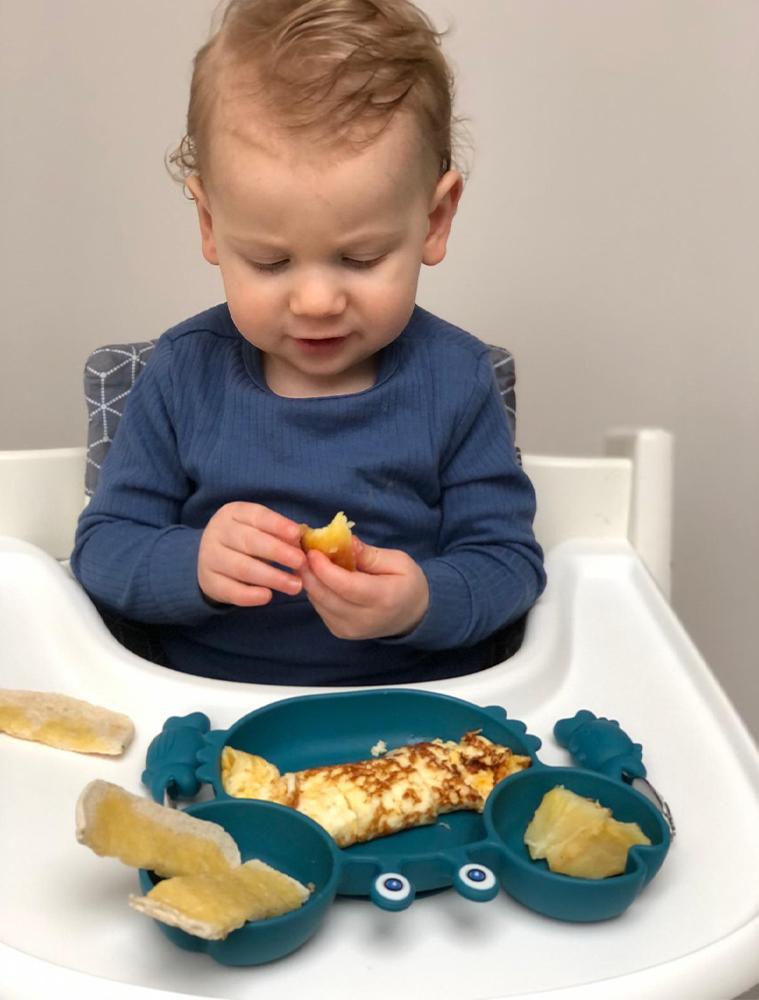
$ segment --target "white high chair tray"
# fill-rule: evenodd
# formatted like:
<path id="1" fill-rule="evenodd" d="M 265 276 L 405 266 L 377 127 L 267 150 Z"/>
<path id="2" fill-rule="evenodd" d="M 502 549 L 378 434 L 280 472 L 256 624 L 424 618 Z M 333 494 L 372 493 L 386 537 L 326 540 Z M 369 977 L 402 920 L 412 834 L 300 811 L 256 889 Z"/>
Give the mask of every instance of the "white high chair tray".
<path id="1" fill-rule="evenodd" d="M 560 1000 L 727 999 L 759 982 L 759 754 L 750 736 L 631 547 L 622 542 L 572 541 L 548 553 L 549 588 L 532 613 L 524 646 L 512 660 L 476 675 L 438 683 L 433 688 L 483 705 L 500 704 L 544 741 L 539 755 L 545 763 L 564 764 L 568 756 L 552 741 L 553 722 L 582 708 L 618 720 L 642 748 L 650 779 L 671 805 L 678 832 L 659 875 L 623 915 L 610 922 L 580 925 L 551 920 L 525 909 L 503 892 L 493 902 L 476 905 L 450 890 L 419 899 L 404 913 L 387 913 L 360 899 L 338 898 L 317 934 L 299 951 L 271 965 L 235 969 L 174 947 L 151 921 L 127 906 L 127 895 L 137 889 L 136 873 L 114 860 L 98 857 L 74 841 L 74 804 L 83 786 L 97 776 L 143 793 L 140 777 L 148 744 L 168 716 L 202 709 L 222 729 L 255 707 L 308 690 L 237 684 L 195 678 L 149 664 L 118 646 L 75 581 L 51 558 L 27 543 L 0 538 L 0 686 L 64 692 L 129 714 L 138 736 L 123 759 L 107 759 L 69 753 L 0 735 L 1 787 L 0 996 L 7 1000 L 76 995 L 82 1000 L 189 996 L 235 1000 L 245 997 L 386 1000 L 390 995 L 424 1000 L 511 997 Z"/>

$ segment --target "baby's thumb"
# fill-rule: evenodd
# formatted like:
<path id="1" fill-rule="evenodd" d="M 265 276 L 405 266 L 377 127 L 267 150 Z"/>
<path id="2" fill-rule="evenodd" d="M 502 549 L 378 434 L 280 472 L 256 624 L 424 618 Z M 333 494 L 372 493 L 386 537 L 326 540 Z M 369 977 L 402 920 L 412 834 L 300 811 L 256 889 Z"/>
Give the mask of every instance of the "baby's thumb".
<path id="1" fill-rule="evenodd" d="M 356 561 L 356 569 L 365 573 L 378 575 L 385 574 L 393 574 L 399 571 L 397 556 L 401 554 L 396 550 L 384 549 L 364 543 L 354 535 L 354 549 Z"/>

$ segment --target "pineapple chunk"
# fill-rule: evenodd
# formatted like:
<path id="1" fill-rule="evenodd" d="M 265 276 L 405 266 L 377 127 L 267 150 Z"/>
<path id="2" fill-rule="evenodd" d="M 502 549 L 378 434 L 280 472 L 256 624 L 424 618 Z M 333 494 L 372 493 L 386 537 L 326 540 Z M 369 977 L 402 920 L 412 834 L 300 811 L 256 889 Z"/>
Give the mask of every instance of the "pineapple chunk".
<path id="1" fill-rule="evenodd" d="M 652 843 L 636 823 L 626 823 L 615 820 L 610 810 L 561 786 L 556 786 L 545 794 L 525 832 L 524 839 L 533 860 L 546 859 L 550 871 L 582 878 L 599 879 L 624 872 L 629 848 L 634 845 Z"/>
<path id="2" fill-rule="evenodd" d="M 313 529 L 305 524 L 301 525 L 301 545 L 304 550 L 316 549 L 326 554 L 331 561 L 342 568 L 352 571 L 356 569 L 351 530 L 355 523 L 347 520 L 346 515 L 341 511 L 336 514 L 330 524 L 320 528 Z"/>

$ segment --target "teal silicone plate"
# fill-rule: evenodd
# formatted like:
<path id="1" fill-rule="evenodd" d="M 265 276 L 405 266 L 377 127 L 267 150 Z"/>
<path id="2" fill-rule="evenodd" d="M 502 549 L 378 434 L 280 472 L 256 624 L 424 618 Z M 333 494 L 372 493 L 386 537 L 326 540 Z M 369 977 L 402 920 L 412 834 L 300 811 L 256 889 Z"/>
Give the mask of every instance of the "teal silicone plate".
<path id="1" fill-rule="evenodd" d="M 313 935 L 321 923 L 336 894 L 340 868 L 339 853 L 331 838 L 315 822 L 289 808 L 271 803 L 227 799 L 193 804 L 186 809 L 188 813 L 219 824 L 231 834 L 237 843 L 243 862 L 256 858 L 314 888 L 306 905 L 283 916 L 250 922 L 221 941 L 209 941 L 161 923 L 160 927 L 173 942 L 186 950 L 207 952 L 220 963 L 228 965 L 250 965 L 270 962 L 294 951 Z M 141 870 L 138 874 L 142 891 L 147 894 L 159 879 L 153 873 Z"/>
<path id="2" fill-rule="evenodd" d="M 193 814 L 222 824 L 238 842 L 244 860 L 256 856 L 316 888 L 302 909 L 275 919 L 249 923 L 222 942 L 208 942 L 162 924 L 161 929 L 180 946 L 206 951 L 223 964 L 259 964 L 295 950 L 316 930 L 335 894 L 366 896 L 385 910 L 402 910 L 412 903 L 416 893 L 451 887 L 471 900 L 488 901 L 503 889 L 526 906 L 552 917 L 574 921 L 598 921 L 621 914 L 659 869 L 670 843 L 669 825 L 653 803 L 630 786 L 632 779 L 645 777 L 640 745 L 633 744 L 617 724 L 584 711 L 555 725 L 555 736 L 582 766 L 558 768 L 545 765 L 536 757 L 541 741 L 499 706 L 482 707 L 445 695 L 407 689 L 384 689 L 287 698 L 250 713 L 226 730 L 211 731 L 209 719 L 202 713 L 170 718 L 149 747 L 143 779 L 155 800 L 195 798 L 204 782 L 212 786 L 215 799 L 188 807 Z M 437 823 L 340 850 L 322 827 L 292 809 L 254 800 L 229 798 L 220 782 L 220 757 L 224 745 L 260 755 L 284 772 L 369 758 L 373 746 L 382 739 L 389 748 L 436 738 L 457 740 L 472 729 L 532 760 L 531 768 L 503 780 L 489 796 L 483 815 L 465 811 L 443 815 Z M 554 874 L 541 862 L 532 861 L 523 842 L 525 829 L 546 791 L 559 784 L 610 807 L 616 819 L 638 823 L 653 844 L 630 849 L 625 874 L 601 880 L 587 880 Z M 150 872 L 140 872 L 143 892 L 155 882 Z"/>

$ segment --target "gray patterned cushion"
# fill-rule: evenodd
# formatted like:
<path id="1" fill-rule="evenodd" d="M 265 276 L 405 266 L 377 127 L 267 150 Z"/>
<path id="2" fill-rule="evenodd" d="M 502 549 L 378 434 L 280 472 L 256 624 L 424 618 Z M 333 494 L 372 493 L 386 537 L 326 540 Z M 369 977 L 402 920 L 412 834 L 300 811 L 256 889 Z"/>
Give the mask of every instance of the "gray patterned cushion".
<path id="1" fill-rule="evenodd" d="M 516 405 L 515 384 L 516 378 L 514 358 L 507 350 L 501 347 L 490 345 L 490 355 L 498 388 L 507 416 L 513 437 L 516 437 Z"/>
<path id="2" fill-rule="evenodd" d="M 84 388 L 88 414 L 87 462 L 86 466 L 85 491 L 88 496 L 93 496 L 102 463 L 117 429 L 129 391 L 149 360 L 156 341 L 102 346 L 95 350 L 87 359 L 84 372 Z M 514 360 L 511 354 L 503 348 L 490 345 L 490 353 L 497 384 L 513 434 L 516 428 L 515 370 Z"/>
<path id="3" fill-rule="evenodd" d="M 88 413 L 87 458 L 85 480 L 85 494 L 91 497 L 95 490 L 101 466 L 118 426 L 127 397 L 136 379 L 147 363 L 155 346 L 155 341 L 109 345 L 97 349 L 88 357 L 84 372 L 84 390 Z"/>

